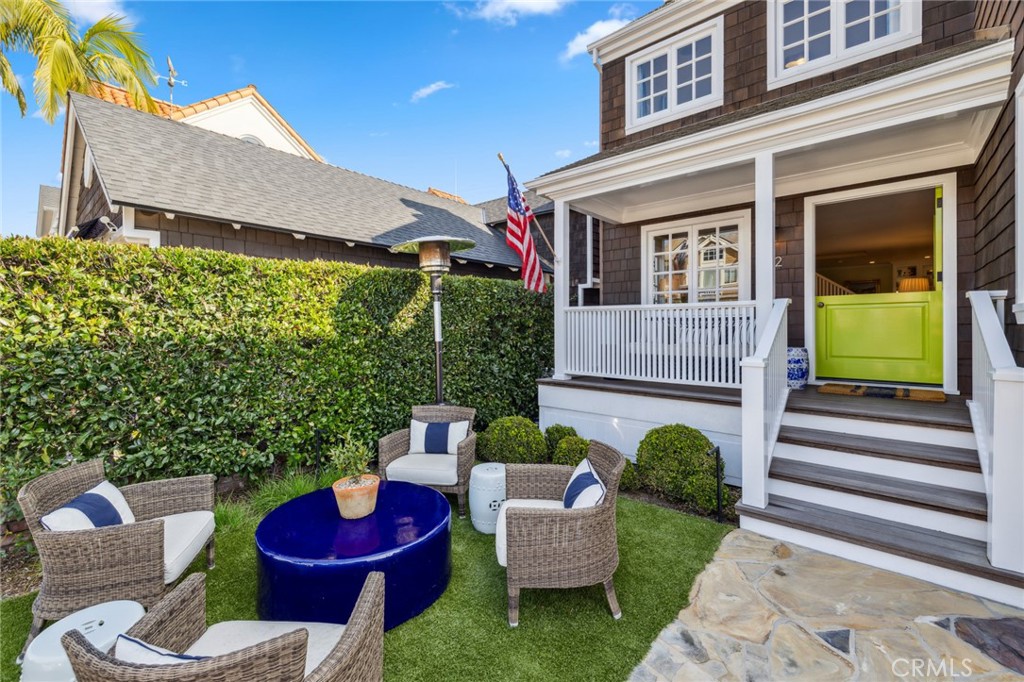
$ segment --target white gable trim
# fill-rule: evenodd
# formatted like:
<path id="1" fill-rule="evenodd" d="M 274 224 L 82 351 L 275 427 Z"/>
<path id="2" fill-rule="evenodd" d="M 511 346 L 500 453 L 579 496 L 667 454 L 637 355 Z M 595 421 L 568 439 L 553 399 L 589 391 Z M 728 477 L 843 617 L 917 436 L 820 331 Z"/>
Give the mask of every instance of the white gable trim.
<path id="1" fill-rule="evenodd" d="M 1015 282 L 1015 300 L 1012 309 L 1018 325 L 1024 325 L 1024 198 L 1022 198 L 1024 191 L 1024 79 L 1018 83 L 1015 92 L 1015 166 L 1014 170 L 1015 180 L 1015 270 L 1014 274 Z"/>
<path id="2" fill-rule="evenodd" d="M 313 159 L 309 152 L 296 140 L 294 134 L 282 125 L 272 113 L 255 97 L 245 97 L 184 118 L 180 122 L 205 128 L 201 123 L 247 107 L 253 107 L 269 125 L 285 140 L 296 155 L 309 159 Z M 265 145 L 267 140 L 262 140 Z"/>

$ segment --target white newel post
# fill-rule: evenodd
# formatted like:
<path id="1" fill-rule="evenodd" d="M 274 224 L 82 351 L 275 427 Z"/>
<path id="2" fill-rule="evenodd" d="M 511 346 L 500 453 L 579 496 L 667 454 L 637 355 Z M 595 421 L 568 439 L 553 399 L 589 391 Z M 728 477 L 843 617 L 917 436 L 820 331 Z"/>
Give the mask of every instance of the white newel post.
<path id="1" fill-rule="evenodd" d="M 992 464 L 991 493 L 989 509 L 989 557 L 993 566 L 1024 573 L 1024 463 L 1024 407 L 1024 367 L 1006 367 L 997 369 L 992 374 L 993 405 Z"/>
<path id="2" fill-rule="evenodd" d="M 570 207 L 565 201 L 555 200 L 554 205 L 554 283 L 554 370 L 553 379 L 567 379 L 566 369 L 567 357 L 567 338 L 566 311 L 569 305 L 569 235 Z"/>
<path id="3" fill-rule="evenodd" d="M 756 325 L 758 340 L 762 333 L 775 296 L 775 208 L 774 185 L 774 155 L 770 152 L 765 152 L 755 156 L 755 212 L 754 219 L 755 241 L 754 255 L 755 259 L 755 299 L 757 304 Z"/>
<path id="4" fill-rule="evenodd" d="M 742 503 L 748 506 L 764 509 L 767 504 L 765 452 L 764 447 L 764 412 L 766 408 L 764 386 L 765 360 L 751 356 L 741 362 L 742 374 L 741 446 L 742 458 Z"/>

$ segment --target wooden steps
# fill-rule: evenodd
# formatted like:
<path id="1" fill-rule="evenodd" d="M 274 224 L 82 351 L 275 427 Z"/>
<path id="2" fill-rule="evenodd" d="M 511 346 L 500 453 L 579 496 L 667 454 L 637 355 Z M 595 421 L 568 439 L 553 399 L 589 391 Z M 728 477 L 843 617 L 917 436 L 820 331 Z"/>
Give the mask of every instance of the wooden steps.
<path id="1" fill-rule="evenodd" d="M 769 474 L 770 478 L 794 483 L 867 497 L 985 521 L 987 517 L 987 500 L 983 493 L 893 478 L 875 474 L 784 459 L 773 459 Z"/>
<path id="2" fill-rule="evenodd" d="M 969 432 L 972 428 L 969 411 L 963 398 L 950 395 L 946 403 L 935 403 L 867 397 L 855 397 L 817 393 L 816 388 L 810 387 L 804 390 L 791 392 L 787 405 L 787 412 L 812 414 L 861 420 L 923 426 Z"/>
<path id="3" fill-rule="evenodd" d="M 784 425 L 780 430 L 778 442 L 826 450 L 837 451 L 903 461 L 926 465 L 980 473 L 981 469 L 977 451 L 971 449 L 840 433 Z"/>
<path id="4" fill-rule="evenodd" d="M 764 510 L 737 503 L 737 511 L 743 516 L 747 516 L 904 557 L 1019 588 L 1024 588 L 1024 575 L 992 567 L 987 558 L 985 542 L 893 521 L 778 496 L 774 496 Z"/>

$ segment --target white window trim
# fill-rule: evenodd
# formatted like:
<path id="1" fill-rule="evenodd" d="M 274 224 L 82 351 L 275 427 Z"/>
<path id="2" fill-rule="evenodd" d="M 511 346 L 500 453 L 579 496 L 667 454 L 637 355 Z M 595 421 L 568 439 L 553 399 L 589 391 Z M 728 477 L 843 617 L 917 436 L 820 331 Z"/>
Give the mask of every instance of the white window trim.
<path id="1" fill-rule="evenodd" d="M 833 1 L 831 14 L 833 42 L 833 52 L 830 56 L 812 61 L 791 69 L 781 69 L 778 61 L 781 56 L 780 34 L 781 10 L 782 0 L 769 0 L 767 4 L 767 87 L 773 89 L 837 70 L 850 65 L 875 57 L 891 53 L 920 43 L 922 34 L 922 3 L 918 0 L 904 0 L 901 21 L 906 21 L 906 25 L 898 33 L 848 49 L 839 49 L 838 42 L 841 38 L 842 22 L 838 16 L 845 11 L 845 3 Z"/>
<path id="2" fill-rule="evenodd" d="M 84 156 L 83 185 L 86 188 L 91 188 L 94 172 L 94 160 L 90 148 L 86 145 Z"/>
<path id="3" fill-rule="evenodd" d="M 1021 198 L 1024 191 L 1024 78 L 1016 85 L 1015 94 L 1015 203 L 1014 209 L 1015 213 L 1015 299 L 1012 309 L 1018 325 L 1024 325 L 1024 199 Z"/>
<path id="4" fill-rule="evenodd" d="M 720 15 L 710 21 L 662 41 L 628 57 L 625 63 L 626 76 L 625 95 L 626 118 L 625 133 L 629 134 L 655 126 L 664 122 L 722 105 L 724 101 L 724 16 Z M 711 35 L 712 43 L 711 53 L 712 61 L 712 90 L 711 94 L 683 105 L 675 105 L 675 48 L 706 35 Z M 638 119 L 636 115 L 636 63 L 660 52 L 667 52 L 669 61 L 669 106 L 666 110 Z"/>
<path id="5" fill-rule="evenodd" d="M 739 228 L 739 247 L 741 263 L 738 268 L 738 301 L 751 301 L 750 294 L 751 271 L 753 256 L 751 249 L 751 210 L 740 211 L 709 215 L 704 215 L 692 218 L 645 225 L 641 227 L 641 300 L 644 305 L 650 305 L 654 303 L 653 299 L 650 243 L 654 234 L 686 228 L 692 231 L 708 227 L 715 227 L 735 222 Z M 695 282 L 691 288 L 697 287 Z"/>

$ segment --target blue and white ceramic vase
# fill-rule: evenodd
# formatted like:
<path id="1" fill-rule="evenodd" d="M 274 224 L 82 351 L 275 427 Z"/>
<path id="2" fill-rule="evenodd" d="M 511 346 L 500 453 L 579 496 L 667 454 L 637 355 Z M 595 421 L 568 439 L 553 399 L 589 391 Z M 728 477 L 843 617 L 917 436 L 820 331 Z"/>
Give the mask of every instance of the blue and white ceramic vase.
<path id="1" fill-rule="evenodd" d="M 788 376 L 788 387 L 793 390 L 801 390 L 805 388 L 807 384 L 809 373 L 808 350 L 803 347 L 788 347 L 787 352 Z"/>

